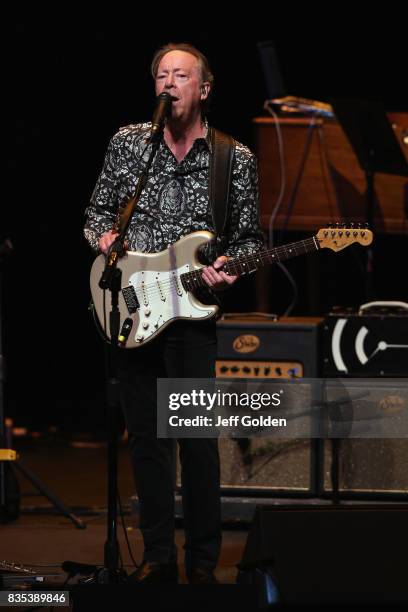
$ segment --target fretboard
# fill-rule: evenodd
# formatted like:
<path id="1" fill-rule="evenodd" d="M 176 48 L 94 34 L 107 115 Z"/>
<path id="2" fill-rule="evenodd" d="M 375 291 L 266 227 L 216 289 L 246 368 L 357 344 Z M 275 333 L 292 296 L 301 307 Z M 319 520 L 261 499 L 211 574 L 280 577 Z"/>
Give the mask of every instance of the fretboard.
<path id="1" fill-rule="evenodd" d="M 320 249 L 318 240 L 314 237 L 268 250 L 264 250 L 251 254 L 229 259 L 223 267 L 222 270 L 230 275 L 245 274 L 256 270 L 262 266 L 275 263 L 281 262 L 294 257 Z M 188 291 L 201 287 L 206 286 L 206 284 L 202 277 L 202 269 L 181 274 L 180 278 L 184 288 Z"/>

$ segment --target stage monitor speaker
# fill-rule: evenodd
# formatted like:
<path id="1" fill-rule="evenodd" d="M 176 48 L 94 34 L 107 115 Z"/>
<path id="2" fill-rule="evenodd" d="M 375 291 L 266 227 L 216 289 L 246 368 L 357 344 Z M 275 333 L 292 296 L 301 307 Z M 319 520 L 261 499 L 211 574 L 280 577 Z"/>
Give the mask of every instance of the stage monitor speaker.
<path id="1" fill-rule="evenodd" d="M 240 580 L 250 582 L 256 568 L 270 569 L 282 604 L 302 605 L 333 604 L 339 605 L 362 604 L 367 605 L 408 604 L 408 588 L 406 554 L 408 547 L 408 506 L 311 506 L 307 507 L 257 506 L 241 563 L 242 571 Z"/>
<path id="2" fill-rule="evenodd" d="M 322 319 L 314 318 L 285 318 L 275 321 L 260 315 L 245 316 L 229 314 L 217 322 L 218 352 L 216 368 L 218 377 L 235 378 L 284 378 L 315 377 L 319 375 L 319 336 Z M 221 483 L 225 494 L 229 493 L 250 496 L 308 496 L 316 494 L 316 454 L 313 444 L 308 440 L 263 438 L 220 439 L 221 469 Z"/>

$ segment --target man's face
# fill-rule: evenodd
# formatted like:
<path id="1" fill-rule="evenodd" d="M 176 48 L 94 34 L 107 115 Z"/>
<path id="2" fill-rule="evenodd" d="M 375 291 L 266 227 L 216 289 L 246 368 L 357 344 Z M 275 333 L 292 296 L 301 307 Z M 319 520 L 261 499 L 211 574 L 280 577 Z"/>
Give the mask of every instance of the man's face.
<path id="1" fill-rule="evenodd" d="M 202 82 L 198 59 L 193 55 L 187 52 L 176 50 L 167 53 L 161 60 L 158 67 L 155 83 L 156 95 L 158 95 L 164 91 L 168 92 L 173 98 L 172 111 L 172 118 L 186 120 L 195 115 L 201 106 L 201 101 L 208 97 L 210 86 L 208 82 Z"/>

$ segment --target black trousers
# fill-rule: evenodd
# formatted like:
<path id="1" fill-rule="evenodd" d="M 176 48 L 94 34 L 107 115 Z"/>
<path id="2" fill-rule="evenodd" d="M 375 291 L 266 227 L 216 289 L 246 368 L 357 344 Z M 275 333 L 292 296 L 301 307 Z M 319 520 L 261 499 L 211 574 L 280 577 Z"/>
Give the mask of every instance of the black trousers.
<path id="1" fill-rule="evenodd" d="M 144 560 L 166 563 L 177 560 L 174 539 L 174 439 L 157 439 L 156 392 L 156 381 L 158 377 L 186 378 L 213 378 L 215 374 L 216 342 L 216 329 L 214 321 L 195 322 L 177 321 L 169 326 L 159 337 L 144 347 L 128 351 L 120 350 L 119 376 L 121 381 L 122 403 L 127 427 L 136 488 L 140 504 L 140 527 L 144 541 Z M 212 571 L 216 566 L 221 546 L 220 475 L 218 444 L 216 439 L 195 439 L 179 439 L 183 507 L 185 530 L 185 564 L 187 575 L 194 567 L 202 567 Z"/>

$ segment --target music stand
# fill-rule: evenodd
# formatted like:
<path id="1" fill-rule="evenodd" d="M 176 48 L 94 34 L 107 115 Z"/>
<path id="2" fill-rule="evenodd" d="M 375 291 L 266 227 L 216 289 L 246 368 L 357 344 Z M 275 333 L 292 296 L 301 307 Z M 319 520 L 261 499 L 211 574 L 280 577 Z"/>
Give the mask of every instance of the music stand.
<path id="1" fill-rule="evenodd" d="M 346 135 L 351 146 L 365 175 L 366 185 L 365 197 L 366 201 L 366 221 L 374 229 L 375 184 L 374 186 L 375 173 L 382 173 L 399 176 L 408 176 L 408 163 L 403 153 L 387 116 L 382 102 L 348 98 L 346 99 L 333 99 L 331 103 L 338 121 Z M 373 254 L 370 246 L 367 250 L 366 285 L 366 298 L 372 299 L 372 274 L 373 270 L 372 261 Z"/>

